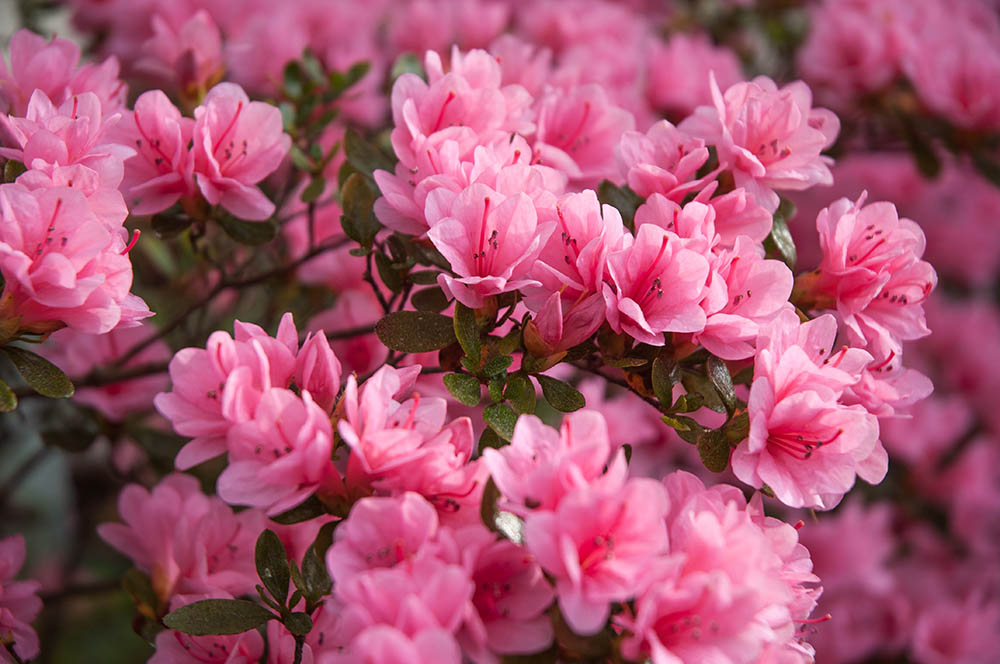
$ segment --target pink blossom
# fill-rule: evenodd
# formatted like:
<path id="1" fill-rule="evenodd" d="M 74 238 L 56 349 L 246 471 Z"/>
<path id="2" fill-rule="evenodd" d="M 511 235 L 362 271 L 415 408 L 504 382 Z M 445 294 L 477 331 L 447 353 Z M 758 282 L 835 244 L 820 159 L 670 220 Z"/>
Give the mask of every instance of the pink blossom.
<path id="1" fill-rule="evenodd" d="M 110 229 L 92 212 L 85 197 L 77 191 L 63 186 L 30 191 L 21 185 L 14 183 L 0 186 L 0 272 L 6 280 L 0 307 L 7 317 L 21 317 L 21 329 L 43 332 L 57 329 L 64 324 L 82 332 L 94 334 L 105 333 L 119 325 L 136 325 L 141 319 L 152 315 L 143 301 L 129 292 L 132 284 L 132 271 L 121 229 Z"/>
<path id="2" fill-rule="evenodd" d="M 770 211 L 776 210 L 780 199 L 774 190 L 803 190 L 818 184 L 831 185 L 830 160 L 819 155 L 821 151 L 831 146 L 839 131 L 839 119 L 827 109 L 812 108 L 812 95 L 806 83 L 796 81 L 780 89 L 768 77 L 757 77 L 751 82 L 738 83 L 729 87 L 723 96 L 713 78 L 711 83 L 713 106 L 701 106 L 678 128 L 717 147 L 720 166 L 733 171 L 736 187 L 743 187 Z"/>
<path id="3" fill-rule="evenodd" d="M 381 664 L 458 664 L 461 660 L 461 652 L 453 637 L 446 630 L 434 628 L 425 629 L 410 638 L 394 627 L 379 625 L 370 628 L 361 633 L 353 643 L 353 651 L 351 661 L 377 662 Z"/>
<path id="4" fill-rule="evenodd" d="M 194 121 L 184 117 L 161 90 L 153 90 L 144 93 L 136 100 L 134 110 L 118 129 L 120 141 L 136 148 L 137 155 L 126 162 L 122 189 L 134 214 L 153 214 L 169 208 L 181 198 L 194 193 L 192 154 L 188 147 L 191 141 Z"/>
<path id="5" fill-rule="evenodd" d="M 928 664 L 975 664 L 994 660 L 1000 656 L 1000 639 L 997 635 L 1000 624 L 1000 602 L 971 595 L 965 602 L 945 601 L 924 611 L 914 626 L 912 651 L 918 661 Z"/>
<path id="6" fill-rule="evenodd" d="M 646 69 L 649 75 L 646 85 L 646 96 L 653 107 L 671 117 L 682 118 L 693 112 L 699 106 L 713 103 L 709 81 L 709 72 L 713 73 L 720 87 L 726 88 L 743 80 L 742 69 L 734 52 L 724 47 L 714 46 L 705 34 L 676 32 L 666 42 L 654 40 L 646 56 Z"/>
<path id="7" fill-rule="evenodd" d="M 307 391 L 318 406 L 327 412 L 332 412 L 340 388 L 341 364 L 323 333 L 310 333 L 306 338 L 296 356 L 296 367 L 293 381 L 301 391 Z"/>
<path id="8" fill-rule="evenodd" d="M 24 117 L 29 101 L 35 90 L 41 90 L 43 94 L 59 103 L 65 98 L 67 88 L 80 58 L 80 47 L 72 41 L 59 38 L 49 40 L 26 29 L 20 29 L 11 38 L 9 47 L 10 59 L 10 69 L 6 67 L 4 61 L 0 57 L 0 112 Z"/>
<path id="9" fill-rule="evenodd" d="M 901 356 L 890 350 L 889 356 L 884 359 L 874 359 L 864 370 L 858 383 L 848 388 L 845 394 L 844 403 L 860 403 L 870 412 L 881 418 L 909 416 L 910 406 L 927 398 L 933 392 L 933 384 L 928 377 L 914 369 L 903 367 Z"/>
<path id="10" fill-rule="evenodd" d="M 48 343 L 39 348 L 39 353 L 51 361 L 71 377 L 85 376 L 95 368 L 107 365 L 119 359 L 140 342 L 144 342 L 157 331 L 150 325 L 146 324 L 135 327 L 118 327 L 102 335 L 84 334 L 68 328 L 54 332 L 49 338 Z M 76 390 L 72 398 L 76 402 L 95 408 L 111 421 L 121 422 L 130 414 L 143 412 L 149 409 L 155 395 L 167 386 L 166 371 L 161 371 L 133 379 L 94 387 L 82 387 Z M 158 339 L 126 362 L 122 368 L 135 368 L 166 362 L 170 356 L 169 348 L 162 339 Z"/>
<path id="11" fill-rule="evenodd" d="M 0 631 L 4 636 L 4 642 L 23 660 L 31 660 L 39 654 L 39 638 L 30 624 L 42 609 L 42 600 L 36 595 L 40 585 L 37 581 L 12 581 L 23 565 L 26 553 L 24 540 L 21 535 L 11 535 L 0 540 Z"/>
<path id="12" fill-rule="evenodd" d="M 611 282 L 603 287 L 608 322 L 616 332 L 623 332 L 641 342 L 656 345 L 664 345 L 664 332 L 698 332 L 705 328 L 706 316 L 699 303 L 705 294 L 709 275 L 709 263 L 703 252 L 697 251 L 697 240 L 687 240 L 652 223 L 638 226 L 634 242 L 627 235 L 622 250 L 609 254 L 608 267 Z"/>
<path id="13" fill-rule="evenodd" d="M 446 274 L 439 275 L 439 284 L 446 293 L 472 308 L 482 307 L 485 297 L 537 284 L 529 275 L 533 263 L 553 229 L 552 223 L 539 224 L 535 207 L 525 193 L 506 196 L 484 185 L 474 184 L 463 191 L 446 207 L 446 199 L 436 197 L 441 190 L 432 191 L 428 203 L 429 239 L 449 262 L 456 277 Z"/>
<path id="14" fill-rule="evenodd" d="M 135 65 L 137 70 L 150 74 L 170 84 L 188 98 L 196 98 L 213 86 L 222 76 L 224 69 L 221 34 L 218 26 L 206 11 L 200 9 L 176 30 L 162 15 L 154 14 L 151 20 L 153 35 L 142 47 L 144 55 Z"/>
<path id="15" fill-rule="evenodd" d="M 613 456 L 604 416 L 591 410 L 581 410 L 565 416 L 558 433 L 533 415 L 522 415 L 518 420 L 510 444 L 498 450 L 488 448 L 483 451 L 483 458 L 502 497 L 500 507 L 523 517 L 535 510 L 554 511 L 565 497 L 575 489 L 596 484 L 612 492 L 621 488 L 628 470 L 622 452 Z"/>
<path id="16" fill-rule="evenodd" d="M 732 455 L 733 470 L 739 479 L 757 488 L 766 483 L 783 503 L 792 507 L 832 508 L 853 485 L 856 474 L 872 484 L 881 481 L 887 470 L 887 456 L 879 440 L 878 420 L 860 405 L 846 406 L 838 401 L 845 388 L 857 382 L 862 368 L 871 358 L 862 350 L 845 348 L 831 354 L 837 326 L 831 316 L 824 316 L 799 326 L 795 314 L 785 311 L 773 322 L 763 345 L 759 340 L 748 404 L 750 423 L 749 438 L 737 446 Z"/>
<path id="17" fill-rule="evenodd" d="M 576 489 L 561 500 L 555 511 L 535 511 L 525 520 L 525 546 L 537 559 L 540 565 L 555 579 L 559 606 L 569 626 L 578 634 L 594 634 L 603 627 L 610 613 L 610 603 L 628 599 L 636 593 L 641 579 L 651 563 L 667 549 L 667 533 L 663 520 L 668 508 L 666 493 L 658 482 L 640 478 L 631 480 L 618 490 L 605 491 L 587 486 Z"/>
<path id="18" fill-rule="evenodd" d="M 917 224 L 907 219 L 900 219 L 893 204 L 885 202 L 864 205 L 865 194 L 855 202 L 842 198 L 818 214 L 817 224 L 823 255 L 818 271 L 804 278 L 804 288 L 818 299 L 817 308 L 835 308 L 853 345 L 871 348 L 875 358 L 888 359 L 891 353 L 900 354 L 902 341 L 916 339 L 928 335 L 922 303 L 937 284 L 936 274 L 929 263 L 921 260 L 925 245 L 924 235 Z"/>
<path id="19" fill-rule="evenodd" d="M 618 174 L 612 150 L 624 132 L 634 129 L 635 122 L 631 113 L 614 105 L 608 98 L 602 87 L 596 84 L 586 84 L 567 89 L 549 88 L 538 101 L 537 129 L 534 135 L 533 161 L 553 167 L 565 173 L 573 184 L 583 187 L 595 186 L 603 179 L 615 178 Z"/>
<path id="20" fill-rule="evenodd" d="M 705 179 L 697 177 L 697 171 L 708 161 L 709 153 L 704 140 L 693 137 L 678 129 L 668 121 L 664 120 L 656 123 L 644 134 L 634 131 L 625 131 L 614 149 L 621 173 L 625 176 L 628 186 L 644 199 L 655 193 L 661 194 L 679 204 L 691 192 L 701 188 Z"/>
<path id="21" fill-rule="evenodd" d="M 418 0 L 414 2 L 403 3 L 390 13 L 390 25 L 387 38 L 395 53 L 409 52 L 422 53 L 429 50 L 444 53 L 454 44 L 463 49 L 483 48 L 503 31 L 509 19 L 510 9 L 505 3 L 486 0 L 467 2 L 459 0 Z"/>
<path id="22" fill-rule="evenodd" d="M 268 218 L 274 211 L 274 205 L 255 185 L 277 169 L 290 147 L 291 139 L 283 130 L 281 114 L 277 108 L 262 102 L 251 102 L 241 87 L 230 83 L 222 83 L 212 88 L 205 97 L 203 104 L 194 110 L 193 147 L 195 180 L 203 196 L 213 205 L 220 205 L 241 219 L 260 220 Z"/>
<path id="23" fill-rule="evenodd" d="M 257 537 L 263 529 L 264 519 L 260 512 L 249 510 L 236 514 L 218 498 L 203 495 L 196 477 L 171 473 L 150 492 L 138 485 L 129 485 L 119 494 L 118 509 L 124 524 L 105 523 L 98 526 L 98 533 L 107 543 L 130 558 L 140 570 L 150 575 L 153 587 L 160 599 L 165 601 L 176 594 L 209 594 L 222 593 L 236 596 L 252 592 L 257 579 L 252 552 Z"/>
<path id="24" fill-rule="evenodd" d="M 499 36 L 489 47 L 490 53 L 495 56 L 502 71 L 502 81 L 506 84 L 518 84 L 525 88 L 532 97 L 538 97 L 543 90 L 545 84 L 552 73 L 552 54 L 549 49 L 543 48 L 510 33 Z"/>

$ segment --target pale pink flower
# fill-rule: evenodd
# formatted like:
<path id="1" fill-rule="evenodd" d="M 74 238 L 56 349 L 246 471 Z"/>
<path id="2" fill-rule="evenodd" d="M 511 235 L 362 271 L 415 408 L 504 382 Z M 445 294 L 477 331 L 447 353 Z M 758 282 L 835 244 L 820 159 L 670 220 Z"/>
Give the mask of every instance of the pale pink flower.
<path id="1" fill-rule="evenodd" d="M 200 9 L 177 29 L 161 15 L 156 14 L 151 17 L 153 36 L 143 44 L 143 56 L 135 65 L 137 71 L 152 75 L 170 84 L 184 95 L 195 98 L 206 91 L 222 77 L 225 69 L 223 59 L 222 41 L 219 27 L 208 12 Z"/>
<path id="2" fill-rule="evenodd" d="M 550 50 L 538 46 L 515 35 L 507 33 L 500 36 L 490 45 L 489 50 L 496 58 L 502 72 L 502 81 L 506 84 L 518 84 L 525 88 L 532 97 L 538 97 L 552 73 L 552 54 Z"/>
<path id="3" fill-rule="evenodd" d="M 741 82 L 729 87 L 723 95 L 714 79 L 711 83 L 713 106 L 702 106 L 679 125 L 679 129 L 715 145 L 721 167 L 732 170 L 737 187 L 743 187 L 771 212 L 778 208 L 779 198 L 775 190 L 803 190 L 818 184 L 832 184 L 828 158 L 820 156 L 820 152 L 832 145 L 839 131 L 839 119 L 827 109 L 812 108 L 812 95 L 806 83 L 797 81 L 779 89 L 771 79 L 761 76 L 750 82 Z"/>
<path id="4" fill-rule="evenodd" d="M 399 4 L 389 13 L 388 42 L 395 53 L 423 53 L 429 50 L 446 53 L 454 44 L 463 49 L 483 48 L 503 31 L 509 19 L 510 7 L 505 3 L 488 0 L 465 1 L 461 0 L 417 0 Z"/>
<path id="5" fill-rule="evenodd" d="M 602 179 L 614 179 L 619 174 L 612 151 L 624 132 L 634 129 L 635 121 L 631 113 L 614 105 L 608 98 L 603 88 L 596 84 L 585 84 L 568 89 L 549 87 L 537 102 L 537 126 L 533 143 L 533 162 L 547 165 L 565 173 L 572 184 L 581 187 L 595 187 Z"/>
<path id="6" fill-rule="evenodd" d="M 134 104 L 134 110 L 117 128 L 117 138 L 127 145 L 135 147 L 137 155 L 126 162 L 123 181 L 121 188 L 134 214 L 153 214 L 169 208 L 181 198 L 194 193 L 193 158 L 189 146 L 195 121 L 183 116 L 162 91 L 152 90 L 141 94 Z"/>
<path id="7" fill-rule="evenodd" d="M 720 87 L 726 88 L 743 80 L 742 70 L 739 60 L 734 52 L 724 47 L 714 46 L 706 34 L 676 32 L 665 42 L 656 39 L 652 42 L 645 57 L 648 76 L 646 83 L 646 96 L 653 107 L 671 117 L 682 118 L 694 111 L 696 107 L 713 103 L 709 80 L 709 72 L 713 73 Z"/>
<path id="8" fill-rule="evenodd" d="M 111 229 L 92 212 L 84 195 L 70 188 L 58 187 L 30 191 L 21 185 L 14 183 L 0 186 L 0 268 L 5 282 L 0 308 L 9 317 L 21 316 L 21 329 L 48 332 L 66 325 L 82 332 L 96 334 L 108 332 L 118 325 L 137 325 L 139 320 L 152 315 L 143 301 L 129 292 L 132 284 L 132 268 L 121 229 Z"/>
<path id="9" fill-rule="evenodd" d="M 442 273 L 437 280 L 445 292 L 471 308 L 481 307 L 486 297 L 538 284 L 528 276 L 534 262 L 553 229 L 553 223 L 539 223 L 535 207 L 528 195 L 522 193 L 506 196 L 484 185 L 474 184 L 463 191 L 447 206 L 446 199 L 437 197 L 440 189 L 431 193 L 428 203 L 429 239 L 449 262 L 456 277 Z"/>
<path id="10" fill-rule="evenodd" d="M 378 625 L 365 630 L 353 642 L 353 651 L 344 664 L 348 661 L 376 662 L 380 664 L 459 664 L 462 660 L 460 648 L 453 636 L 444 629 L 436 628 L 427 628 L 410 637 L 400 630 L 390 626 Z M 334 659 L 330 664 L 334 664 L 338 661 Z"/>
<path id="11" fill-rule="evenodd" d="M 39 654 L 39 640 L 37 634 L 30 624 L 42 609 L 42 600 L 36 595 L 40 585 L 37 581 L 14 581 L 24 562 L 26 553 L 24 540 L 21 535 L 11 535 L 0 540 L 0 631 L 3 635 L 4 640 L 23 661 L 31 660 Z M 7 657 L 5 653 L 2 658 L 7 661 Z"/>
<path id="12" fill-rule="evenodd" d="M 933 391 L 933 384 L 929 378 L 915 369 L 904 367 L 902 363 L 902 357 L 892 350 L 887 358 L 874 360 L 865 368 L 858 383 L 845 390 L 844 403 L 860 403 L 871 413 L 881 418 L 900 417 L 908 417 L 913 404 L 925 400 Z"/>
<path id="13" fill-rule="evenodd" d="M 587 635 L 596 633 L 605 625 L 610 613 L 610 603 L 623 601 L 635 595 L 642 578 L 649 567 L 667 548 L 667 533 L 664 521 L 668 508 L 667 497 L 662 485 L 652 480 L 639 478 L 631 480 L 620 489 L 608 491 L 586 486 L 577 489 L 562 499 L 555 511 L 535 511 L 525 521 L 525 546 L 555 580 L 559 606 L 569 626 L 578 634 Z"/>
<path id="14" fill-rule="evenodd" d="M 625 480 L 627 469 L 623 453 L 613 454 L 604 417 L 596 411 L 582 410 L 567 415 L 563 420 L 558 433 L 533 415 L 523 415 L 519 418 L 510 444 L 498 450 L 490 448 L 483 450 L 483 458 L 502 497 L 500 507 L 523 517 L 535 510 L 553 511 L 573 489 L 594 485 L 600 486 L 610 492 L 620 489 Z"/>
<path id="15" fill-rule="evenodd" d="M 80 48 L 75 42 L 66 39 L 56 38 L 49 40 L 26 29 L 21 29 L 12 36 L 9 47 L 10 59 L 10 69 L 5 66 L 4 59 L 0 56 L 0 112 L 24 117 L 31 96 L 37 90 L 59 103 L 65 98 L 67 88 L 80 58 Z"/>
<path id="16" fill-rule="evenodd" d="M 603 288 L 608 322 L 616 332 L 623 332 L 641 342 L 656 345 L 664 345 L 664 332 L 698 332 L 704 329 L 707 317 L 699 304 L 706 291 L 710 268 L 701 241 L 681 238 L 676 234 L 649 223 L 638 226 L 634 241 L 627 234 L 623 250 L 609 254 L 608 267 L 611 284 L 605 283 Z"/>
<path id="17" fill-rule="evenodd" d="M 257 537 L 264 528 L 264 517 L 259 511 L 249 510 L 236 514 L 218 498 L 203 494 L 197 479 L 189 475 L 171 474 L 159 482 L 151 492 L 136 484 L 127 485 L 119 495 L 118 508 L 124 524 L 105 523 L 98 526 L 98 534 L 110 545 L 131 559 L 137 568 L 150 575 L 153 587 L 160 599 L 165 601 L 177 594 L 211 594 L 221 593 L 237 596 L 253 592 L 257 579 L 253 561 L 253 550 Z"/>
<path id="18" fill-rule="evenodd" d="M 275 107 L 262 102 L 251 102 L 241 87 L 230 83 L 222 83 L 210 89 L 202 105 L 194 110 L 193 147 L 195 180 L 202 194 L 209 203 L 221 206 L 242 219 L 261 220 L 270 217 L 274 210 L 274 205 L 255 185 L 277 169 L 290 147 L 291 139 L 283 130 L 282 113 Z"/>
<path id="19" fill-rule="evenodd" d="M 655 193 L 661 194 L 680 204 L 688 194 L 701 188 L 705 178 L 697 178 L 697 171 L 708 161 L 709 153 L 704 140 L 693 137 L 680 130 L 665 119 L 656 123 L 644 134 L 634 131 L 625 131 L 614 149 L 621 174 L 625 176 L 627 185 L 640 196 L 646 198 Z"/>

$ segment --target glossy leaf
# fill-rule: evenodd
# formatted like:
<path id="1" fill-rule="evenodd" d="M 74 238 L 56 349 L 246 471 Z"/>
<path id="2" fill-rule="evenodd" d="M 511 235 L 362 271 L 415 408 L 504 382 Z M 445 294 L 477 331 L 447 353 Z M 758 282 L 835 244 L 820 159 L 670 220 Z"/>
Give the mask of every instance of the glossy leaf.
<path id="1" fill-rule="evenodd" d="M 423 353 L 441 349 L 456 341 L 452 319 L 436 313 L 420 311 L 400 311 L 388 314 L 377 323 L 375 330 L 380 341 L 390 349 L 407 353 Z"/>
<path id="2" fill-rule="evenodd" d="M 169 628 L 194 636 L 239 634 L 259 627 L 275 617 L 270 611 L 255 603 L 244 600 L 216 599 L 208 599 L 191 603 L 181 607 L 164 617 L 163 622 Z"/>

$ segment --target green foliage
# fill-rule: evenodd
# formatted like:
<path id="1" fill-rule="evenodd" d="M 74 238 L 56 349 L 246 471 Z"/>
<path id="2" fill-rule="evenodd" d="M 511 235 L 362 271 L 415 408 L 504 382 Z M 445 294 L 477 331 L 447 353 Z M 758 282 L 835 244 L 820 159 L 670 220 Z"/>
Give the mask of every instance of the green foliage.
<path id="1" fill-rule="evenodd" d="M 194 636 L 239 634 L 262 626 L 269 620 L 276 618 L 274 614 L 257 604 L 246 600 L 209 599 L 195 602 L 181 607 L 164 617 L 163 622 L 169 628 Z"/>
<path id="2" fill-rule="evenodd" d="M 562 412 L 571 412 L 583 408 L 586 404 L 584 396 L 575 388 L 568 383 L 540 374 L 535 377 L 539 382 L 546 401 L 555 409 Z"/>
<path id="3" fill-rule="evenodd" d="M 406 353 L 423 353 L 441 349 L 456 341 L 452 319 L 436 313 L 420 311 L 399 311 L 388 314 L 377 323 L 375 331 L 380 341 L 390 349 Z"/>
<path id="4" fill-rule="evenodd" d="M 74 394 L 74 386 L 67 376 L 54 364 L 37 354 L 22 348 L 14 346 L 5 346 L 0 349 L 12 363 L 20 375 L 34 391 L 44 396 L 52 398 L 68 398 Z"/>

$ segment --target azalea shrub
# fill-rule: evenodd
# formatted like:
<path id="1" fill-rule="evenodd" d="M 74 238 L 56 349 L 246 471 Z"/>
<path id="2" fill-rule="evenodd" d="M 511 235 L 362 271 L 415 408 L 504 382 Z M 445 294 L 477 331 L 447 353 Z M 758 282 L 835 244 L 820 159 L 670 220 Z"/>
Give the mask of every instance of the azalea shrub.
<path id="1" fill-rule="evenodd" d="M 992 0 L 648 1 L 573 0 L 257 1 L 72 0 L 18 5 L 22 22 L 0 59 L 0 428 L 5 456 L 0 483 L 0 661 L 254 664 L 805 663 L 893 662 L 983 664 L 1000 661 L 1000 423 L 995 405 L 1000 352 L 1000 11 Z M 72 21 L 75 40 L 44 32 L 52 18 Z"/>

